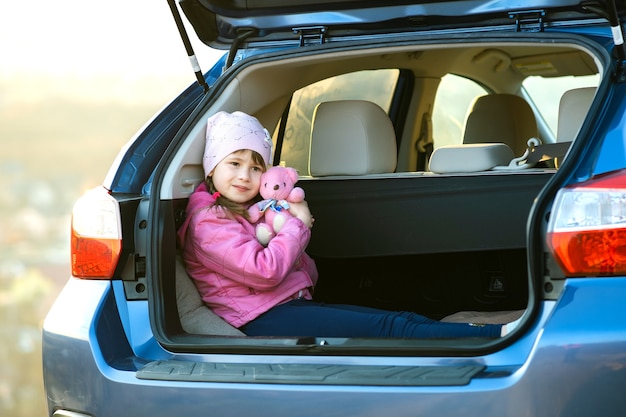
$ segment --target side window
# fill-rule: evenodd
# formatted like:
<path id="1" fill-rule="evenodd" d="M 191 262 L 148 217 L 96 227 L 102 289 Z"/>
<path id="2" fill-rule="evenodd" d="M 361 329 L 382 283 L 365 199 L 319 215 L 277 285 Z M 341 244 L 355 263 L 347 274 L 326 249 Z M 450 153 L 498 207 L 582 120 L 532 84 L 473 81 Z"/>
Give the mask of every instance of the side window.
<path id="1" fill-rule="evenodd" d="M 580 76 L 552 77 L 531 76 L 525 79 L 523 83 L 523 88 L 543 119 L 554 137 L 557 132 L 558 116 L 560 99 L 565 92 L 572 89 L 584 87 L 597 87 L 600 81 L 600 77 L 597 73 L 596 75 Z"/>
<path id="2" fill-rule="evenodd" d="M 445 145 L 458 144 L 462 144 L 465 119 L 469 109 L 476 98 L 489 93 L 481 85 L 469 79 L 459 76 L 451 74 L 447 74 L 442 79 L 437 90 L 432 116 L 434 148 Z"/>
<path id="3" fill-rule="evenodd" d="M 340 100 L 367 100 L 375 103 L 388 112 L 399 74 L 399 70 L 371 70 L 345 74 L 329 78 L 307 86 L 294 93 L 289 111 L 281 153 L 280 164 L 296 168 L 301 175 L 308 175 L 308 165 L 311 128 L 313 113 L 317 104 L 327 101 Z"/>

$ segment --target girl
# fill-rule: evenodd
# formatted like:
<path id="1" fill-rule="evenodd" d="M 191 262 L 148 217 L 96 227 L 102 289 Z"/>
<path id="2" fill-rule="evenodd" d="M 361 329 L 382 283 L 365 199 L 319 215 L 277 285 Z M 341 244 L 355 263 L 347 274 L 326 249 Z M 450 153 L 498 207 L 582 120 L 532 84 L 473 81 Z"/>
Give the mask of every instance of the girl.
<path id="1" fill-rule="evenodd" d="M 260 177 L 270 162 L 272 142 L 268 131 L 253 117 L 241 112 L 220 112 L 208 119 L 203 165 L 206 181 L 198 187 L 190 197 L 187 209 L 187 218 L 178 233 L 187 270 L 194 280 L 203 300 L 213 311 L 235 327 L 252 336 L 389 337 L 432 338 L 472 336 L 496 337 L 508 333 L 507 325 L 476 325 L 461 323 L 443 323 L 413 313 L 388 311 L 349 305 L 324 304 L 312 301 L 312 295 L 318 276 L 314 261 L 305 253 L 314 221 L 306 202 L 292 204 L 289 210 L 293 217 L 288 217 L 279 233 L 264 248 L 255 237 L 255 225 L 248 221 L 247 208 L 259 199 Z"/>

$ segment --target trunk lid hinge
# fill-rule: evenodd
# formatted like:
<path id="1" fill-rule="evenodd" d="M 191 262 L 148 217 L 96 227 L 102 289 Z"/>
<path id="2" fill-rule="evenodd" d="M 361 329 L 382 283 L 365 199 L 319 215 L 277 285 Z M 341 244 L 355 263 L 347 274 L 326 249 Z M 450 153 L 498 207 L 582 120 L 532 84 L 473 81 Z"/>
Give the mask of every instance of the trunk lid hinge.
<path id="1" fill-rule="evenodd" d="M 308 27 L 301 27 L 292 29 L 293 33 L 299 35 L 299 46 L 322 44 L 325 42 L 325 37 L 327 33 L 327 27 L 321 26 L 312 26 Z"/>
<path id="2" fill-rule="evenodd" d="M 626 82 L 626 46 L 624 42 L 624 31 L 617 8 L 615 0 L 610 0 L 610 7 L 608 11 L 608 18 L 611 29 L 615 47 L 614 50 L 617 63 L 615 74 L 615 81 L 621 83 Z"/>
<path id="3" fill-rule="evenodd" d="M 614 44 L 613 52 L 613 56 L 616 66 L 614 74 L 615 82 L 621 83 L 626 82 L 626 46 L 624 43 L 625 32 L 620 19 L 621 19 L 615 0 L 609 0 L 600 4 L 586 4 L 582 7 L 586 10 L 590 11 L 603 18 L 607 19 L 610 25 Z"/>
<path id="4" fill-rule="evenodd" d="M 179 12 L 174 0 L 168 0 L 171 12 L 184 45 L 198 83 L 203 89 L 205 93 L 209 91 L 209 87 L 205 80 L 199 64 L 194 52 L 186 30 L 183 23 Z"/>
<path id="5" fill-rule="evenodd" d="M 546 16 L 545 10 L 527 10 L 523 11 L 509 12 L 509 19 L 515 19 L 516 28 L 516 32 L 544 32 L 544 20 Z"/>

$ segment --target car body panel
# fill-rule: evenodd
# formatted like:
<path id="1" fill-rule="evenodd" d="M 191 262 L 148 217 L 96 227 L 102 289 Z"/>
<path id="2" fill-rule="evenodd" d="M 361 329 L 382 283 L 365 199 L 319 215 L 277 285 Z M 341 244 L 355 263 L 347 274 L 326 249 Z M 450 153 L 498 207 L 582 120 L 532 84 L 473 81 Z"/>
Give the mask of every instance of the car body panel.
<path id="1" fill-rule="evenodd" d="M 237 415 L 248 413 L 277 416 L 306 416 L 311 412 L 347 415 L 377 415 L 384 413 L 400 416 L 457 415 L 461 409 L 466 416 L 498 415 L 517 417 L 522 412 L 532 416 L 575 415 L 593 410 L 607 416 L 623 409 L 626 403 L 621 391 L 626 379 L 626 344 L 621 333 L 615 332 L 626 315 L 626 278 L 604 279 L 575 279 L 567 282 L 564 297 L 552 308 L 548 303 L 537 325 L 511 347 L 481 358 L 354 358 L 355 362 L 374 365 L 386 364 L 445 366 L 449 364 L 480 363 L 487 367 L 482 377 L 476 377 L 466 386 L 436 387 L 331 385 L 317 384 L 194 382 L 137 380 L 136 373 L 150 358 L 129 355 L 129 351 L 119 346 L 121 326 L 111 325 L 115 309 L 109 283 L 73 280 L 64 291 L 64 296 L 73 297 L 79 291 L 86 301 L 67 311 L 63 297 L 53 309 L 44 326 L 44 342 L 47 354 L 44 361 L 44 374 L 54 378 L 46 381 L 51 411 L 58 404 L 79 411 L 84 410 L 99 416 L 125 415 L 128 404 L 140 402 L 143 414 L 157 417 L 170 415 L 183 406 L 187 416 L 212 414 Z M 207 363 L 229 360 L 227 355 L 174 355 L 180 360 Z M 84 317 L 92 317 L 101 305 L 106 307 L 98 315 L 96 327 L 107 326 L 109 331 L 93 331 L 94 326 L 84 322 Z M 247 359 L 275 364 L 292 363 L 290 357 L 259 357 Z M 307 363 L 336 363 L 341 357 L 305 357 Z M 83 320 L 76 333 L 63 334 L 68 320 Z M 59 365 L 67 362 L 67 355 L 81 363 L 80 372 Z M 141 391 L 154 400 L 146 402 L 141 400 Z M 603 311 L 602 316 L 588 314 L 589 311 Z M 569 375 L 567 384 L 563 384 L 562 375 Z M 84 387 L 83 393 L 76 392 L 76 387 Z"/>
<path id="2" fill-rule="evenodd" d="M 622 99 L 626 93 L 626 89 L 623 83 L 620 87 L 609 93 L 611 98 L 606 105 L 607 111 L 616 116 L 609 122 L 599 125 L 589 121 L 592 126 L 588 126 L 591 131 L 596 130 L 598 137 L 603 137 L 599 149 L 593 175 L 597 175 L 603 173 L 621 169 L 626 167 L 626 143 L 624 139 L 626 136 L 626 104 Z M 605 131 L 600 131 L 600 126 L 604 127 Z"/>

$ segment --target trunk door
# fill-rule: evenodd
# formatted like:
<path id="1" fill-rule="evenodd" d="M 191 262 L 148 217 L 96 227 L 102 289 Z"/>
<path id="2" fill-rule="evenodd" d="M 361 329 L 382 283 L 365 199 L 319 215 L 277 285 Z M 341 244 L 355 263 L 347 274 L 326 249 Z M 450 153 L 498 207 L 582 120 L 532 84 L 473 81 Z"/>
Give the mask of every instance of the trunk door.
<path id="1" fill-rule="evenodd" d="M 178 0 L 181 8 L 201 40 L 206 44 L 217 49 L 239 48 L 245 45 L 273 47 L 289 44 L 298 46 L 314 42 L 323 42 L 330 37 L 337 39 L 362 35 L 381 35 L 395 32 L 418 31 L 449 28 L 453 29 L 479 27 L 509 26 L 513 24 L 517 30 L 542 31 L 544 24 L 564 21 L 585 23 L 600 18 L 618 22 L 618 16 L 623 16 L 626 2 L 622 0 L 611 0 L 604 2 L 593 2 L 577 0 L 548 0 L 496 1 L 488 2 L 473 0 L 450 1 L 440 0 L 409 2 L 405 0 L 370 1 L 348 0 L 327 1 L 300 0 L 294 3 L 287 0 Z"/>

